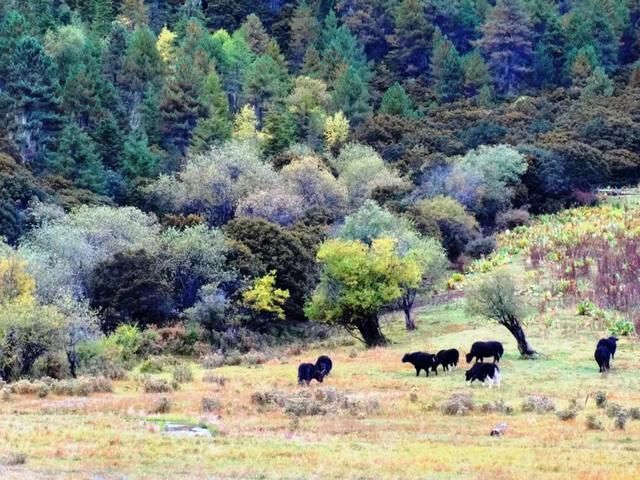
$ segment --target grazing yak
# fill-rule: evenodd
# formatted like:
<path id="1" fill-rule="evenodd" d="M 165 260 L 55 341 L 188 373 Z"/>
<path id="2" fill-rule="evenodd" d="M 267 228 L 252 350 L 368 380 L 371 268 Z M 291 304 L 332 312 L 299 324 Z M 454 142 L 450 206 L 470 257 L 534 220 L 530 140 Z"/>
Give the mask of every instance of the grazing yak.
<path id="1" fill-rule="evenodd" d="M 456 349 L 448 349 L 446 350 L 440 350 L 436 355 L 439 364 L 443 365 L 443 371 L 448 371 L 450 366 L 454 368 L 456 367 L 459 360 L 459 351 Z"/>
<path id="2" fill-rule="evenodd" d="M 596 348 L 603 347 L 607 348 L 611 354 L 611 358 L 614 359 L 617 346 L 618 337 L 613 336 L 608 337 L 600 339 L 597 344 Z"/>
<path id="3" fill-rule="evenodd" d="M 475 356 L 476 362 L 483 362 L 483 358 L 494 357 L 494 362 L 498 362 L 504 353 L 503 345 L 499 342 L 493 341 L 482 342 L 478 341 L 473 343 L 470 352 L 466 356 L 467 363 L 470 363 Z"/>
<path id="4" fill-rule="evenodd" d="M 424 352 L 414 352 L 412 353 L 406 353 L 402 359 L 402 363 L 411 363 L 415 367 L 416 371 L 416 376 L 419 376 L 421 370 L 425 370 L 427 378 L 429 375 L 429 368 L 437 375 L 437 370 L 438 360 L 436 356 L 432 354 Z"/>
<path id="5" fill-rule="evenodd" d="M 500 386 L 500 372 L 499 368 L 496 364 L 486 363 L 475 363 L 471 369 L 466 371 L 465 377 L 467 382 L 473 383 L 474 380 L 478 380 L 484 383 L 488 380 L 487 386 L 490 388 L 494 385 L 498 387 Z"/>
<path id="6" fill-rule="evenodd" d="M 314 379 L 321 383 L 323 382 L 324 375 L 323 371 L 317 369 L 316 365 L 309 363 L 301 363 L 298 368 L 298 384 L 301 385 L 305 384 L 308 385 Z"/>
<path id="7" fill-rule="evenodd" d="M 603 346 L 597 346 L 596 351 L 595 349 L 594 357 L 599 367 L 599 372 L 604 372 L 610 369 L 610 362 L 611 352 L 607 347 Z"/>
<path id="8" fill-rule="evenodd" d="M 332 360 L 326 355 L 322 355 L 318 357 L 315 365 L 318 370 L 322 372 L 325 377 L 328 376 L 332 369 Z"/>

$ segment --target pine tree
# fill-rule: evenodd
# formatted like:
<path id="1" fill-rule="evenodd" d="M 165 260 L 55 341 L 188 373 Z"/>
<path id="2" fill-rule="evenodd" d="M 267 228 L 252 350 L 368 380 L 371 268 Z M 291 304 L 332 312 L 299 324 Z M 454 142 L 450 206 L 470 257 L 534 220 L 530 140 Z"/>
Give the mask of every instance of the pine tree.
<path id="1" fill-rule="evenodd" d="M 483 36 L 478 43 L 484 52 L 495 84 L 499 91 L 508 95 L 514 94 L 517 90 L 525 85 L 531 73 L 533 64 L 532 35 L 528 19 L 520 5 L 519 0 L 499 0 L 489 15 L 483 27 Z"/>
<path id="2" fill-rule="evenodd" d="M 322 78 L 323 69 L 322 60 L 318 51 L 314 46 L 310 46 L 305 53 L 303 64 L 301 68 L 301 74 L 312 78 Z"/>
<path id="3" fill-rule="evenodd" d="M 378 113 L 401 116 L 407 118 L 411 118 L 415 116 L 415 113 L 411 99 L 402 86 L 396 82 L 390 87 L 384 93 L 379 111 Z"/>
<path id="4" fill-rule="evenodd" d="M 115 14 L 115 8 L 112 0 L 93 0 L 92 19 L 93 30 L 101 37 L 108 35 L 111 29 L 111 23 L 113 22 Z"/>
<path id="5" fill-rule="evenodd" d="M 148 25 L 149 18 L 148 17 L 148 9 L 143 0 L 122 0 L 121 11 L 120 17 L 128 27 L 132 30 L 144 27 Z"/>
<path id="6" fill-rule="evenodd" d="M 189 59 L 183 59 L 178 62 L 173 76 L 168 79 L 162 94 L 160 106 L 161 130 L 163 142 L 167 149 L 183 155 L 190 143 L 192 132 L 200 119 L 206 117 L 207 111 L 201 100 L 201 82 L 196 70 Z"/>
<path id="7" fill-rule="evenodd" d="M 150 149 L 146 135 L 139 131 L 135 131 L 128 135 L 124 143 L 122 165 L 122 170 L 126 177 L 131 181 L 141 178 L 152 178 L 158 173 L 159 157 Z"/>
<path id="8" fill-rule="evenodd" d="M 259 17 L 253 13 L 248 16 L 242 26 L 243 31 L 248 45 L 252 52 L 256 55 L 262 55 L 266 54 L 267 47 L 270 39 Z"/>
<path id="9" fill-rule="evenodd" d="M 342 110 L 348 119 L 351 125 L 357 125 L 370 116 L 371 112 L 371 108 L 369 104 L 369 93 L 367 85 L 358 74 L 355 68 L 348 66 L 336 80 L 333 87 L 332 98 L 332 102 L 335 110 Z"/>
<path id="10" fill-rule="evenodd" d="M 244 91 L 245 99 L 254 106 L 258 120 L 258 124 L 262 126 L 265 115 L 273 108 L 276 102 L 281 101 L 286 94 L 289 88 L 289 82 L 287 71 L 269 56 L 264 55 L 257 58 L 248 69 L 244 81 Z"/>
<path id="11" fill-rule="evenodd" d="M 464 76 L 461 59 L 453 43 L 443 36 L 438 28 L 434 37 L 434 45 L 431 74 L 433 80 L 434 88 L 440 102 L 450 102 L 459 98 L 463 94 Z"/>
<path id="12" fill-rule="evenodd" d="M 108 115 L 99 121 L 94 135 L 94 139 L 96 143 L 96 148 L 102 164 L 106 167 L 115 171 L 120 169 L 122 160 L 124 134 L 113 115 Z"/>
<path id="13" fill-rule="evenodd" d="M 372 76 L 370 63 L 368 62 L 363 48 L 356 37 L 351 33 L 347 27 L 343 25 L 335 29 L 333 36 L 328 40 L 322 53 L 322 59 L 324 66 L 324 78 L 329 82 L 334 80 L 348 67 L 352 67 L 363 81 L 368 82 Z"/>
<path id="14" fill-rule="evenodd" d="M 53 157 L 51 169 L 56 173 L 74 182 L 78 187 L 87 189 L 97 193 L 104 193 L 106 189 L 106 173 L 98 155 L 95 144 L 91 137 L 72 121 L 64 129 L 61 135 L 59 145 Z"/>
<path id="15" fill-rule="evenodd" d="M 383 0 L 340 0 L 337 5 L 337 9 L 348 29 L 356 36 L 366 52 L 367 58 L 374 60 L 379 60 L 387 54 L 390 47 L 387 38 L 393 31 L 394 23 Z"/>
<path id="16" fill-rule="evenodd" d="M 425 5 L 424 0 L 402 0 L 394 10 L 394 32 L 390 39 L 393 49 L 390 60 L 398 74 L 411 76 L 420 75 L 428 69 L 428 59 L 430 55 L 432 44 L 433 27 L 429 22 L 425 14 Z"/>
<path id="17" fill-rule="evenodd" d="M 293 115 L 288 109 L 281 108 L 270 111 L 265 120 L 265 127 L 266 139 L 264 147 L 264 152 L 268 155 L 275 155 L 285 150 L 296 141 L 298 133 L 298 126 Z"/>
<path id="18" fill-rule="evenodd" d="M 194 150 L 200 152 L 204 151 L 217 142 L 221 142 L 230 138 L 232 130 L 232 126 L 229 116 L 229 106 L 227 98 L 223 90 L 218 76 L 216 72 L 212 71 L 205 80 L 203 88 L 203 92 L 201 101 L 208 111 L 207 117 L 199 119 L 193 134 L 191 143 Z"/>
<path id="19" fill-rule="evenodd" d="M 302 0 L 295 10 L 290 22 L 291 37 L 289 46 L 291 62 L 294 69 L 297 70 L 301 67 L 306 50 L 317 41 L 319 32 L 319 24 L 312 10 L 305 0 Z"/>
<path id="20" fill-rule="evenodd" d="M 491 78 L 488 67 L 484 60 L 478 51 L 474 50 L 463 57 L 462 62 L 464 73 L 464 86 L 465 94 L 470 97 L 475 97 L 483 89 L 488 90 L 491 82 Z"/>
<path id="21" fill-rule="evenodd" d="M 46 53 L 39 41 L 32 37 L 23 37 L 16 44 L 9 58 L 10 69 L 5 79 L 5 90 L 1 93 L 4 117 L 6 118 L 11 139 L 16 146 L 23 161 L 27 163 L 37 162 L 43 168 L 46 158 L 47 151 L 51 149 L 61 128 L 59 88 L 55 63 Z"/>
<path id="22" fill-rule="evenodd" d="M 585 98 L 596 96 L 602 96 L 609 97 L 613 95 L 614 89 L 613 81 L 608 77 L 605 71 L 602 67 L 597 67 L 588 79 L 581 95 Z"/>

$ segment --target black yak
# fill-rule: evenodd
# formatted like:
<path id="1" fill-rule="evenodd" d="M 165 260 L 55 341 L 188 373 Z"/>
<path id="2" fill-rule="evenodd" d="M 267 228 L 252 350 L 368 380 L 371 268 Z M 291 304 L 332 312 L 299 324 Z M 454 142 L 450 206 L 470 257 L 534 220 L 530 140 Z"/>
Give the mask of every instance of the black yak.
<path id="1" fill-rule="evenodd" d="M 484 358 L 493 357 L 494 359 L 494 363 L 499 361 L 504 353 L 504 349 L 501 343 L 496 341 L 492 341 L 482 342 L 478 341 L 473 343 L 470 352 L 466 356 L 467 363 L 471 363 L 472 359 L 476 356 L 476 362 L 482 362 Z"/>
<path id="2" fill-rule="evenodd" d="M 324 376 L 328 376 L 330 372 L 332 369 L 332 361 L 329 356 L 323 355 L 322 355 L 318 357 L 318 358 L 315 365 L 318 370 L 322 372 Z"/>
<path id="3" fill-rule="evenodd" d="M 314 364 L 308 363 L 301 363 L 298 368 L 298 384 L 302 385 L 303 384 L 309 385 L 310 381 L 314 379 L 321 383 L 323 382 L 324 374 L 322 371 L 318 370 Z"/>
<path id="4" fill-rule="evenodd" d="M 597 344 L 596 348 L 603 347 L 607 348 L 611 354 L 611 358 L 614 359 L 617 346 L 618 337 L 613 336 L 608 337 L 600 339 Z"/>
<path id="5" fill-rule="evenodd" d="M 402 363 L 411 363 L 415 367 L 416 371 L 416 376 L 419 376 L 421 370 L 425 370 L 427 378 L 429 375 L 429 368 L 437 375 L 437 369 L 438 361 L 436 356 L 432 354 L 424 352 L 414 352 L 412 353 L 408 353 L 403 356 Z"/>
<path id="6" fill-rule="evenodd" d="M 487 380 L 489 380 L 488 387 L 492 387 L 494 385 L 498 387 L 500 386 L 500 372 L 499 367 L 495 364 L 475 363 L 471 369 L 466 371 L 465 377 L 467 382 L 473 383 L 474 380 L 478 380 L 484 383 Z"/>
<path id="7" fill-rule="evenodd" d="M 436 355 L 439 364 L 443 365 L 443 370 L 448 371 L 450 366 L 455 368 L 459 360 L 459 351 L 456 349 L 449 349 L 445 350 L 440 350 Z"/>
<path id="8" fill-rule="evenodd" d="M 603 346 L 598 346 L 595 351 L 594 356 L 595 359 L 598 364 L 599 368 L 599 372 L 604 372 L 610 369 L 610 360 L 611 352 L 607 347 Z"/>

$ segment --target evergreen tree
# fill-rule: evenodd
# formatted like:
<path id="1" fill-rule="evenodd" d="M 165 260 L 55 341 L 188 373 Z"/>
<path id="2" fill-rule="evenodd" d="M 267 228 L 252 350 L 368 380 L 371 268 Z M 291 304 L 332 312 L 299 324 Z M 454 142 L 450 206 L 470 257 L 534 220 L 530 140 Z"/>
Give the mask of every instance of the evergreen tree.
<path id="1" fill-rule="evenodd" d="M 287 73 L 285 69 L 269 56 L 264 55 L 257 58 L 248 69 L 244 81 L 244 92 L 246 100 L 254 106 L 258 120 L 259 126 L 262 126 L 264 118 L 269 111 L 275 104 L 283 99 L 287 93 L 289 88 L 289 81 Z"/>
<path id="2" fill-rule="evenodd" d="M 396 71 L 402 75 L 415 76 L 424 73 L 428 68 L 428 62 L 432 45 L 433 26 L 429 22 L 425 14 L 425 5 L 424 0 L 401 0 L 394 11 L 394 33 L 390 38 L 393 49 L 390 59 Z"/>
<path id="3" fill-rule="evenodd" d="M 337 9 L 347 27 L 358 39 L 363 46 L 368 59 L 379 60 L 387 54 L 390 47 L 387 38 L 393 31 L 393 20 L 383 0 L 340 0 L 337 5 Z"/>
<path id="4" fill-rule="evenodd" d="M 285 150 L 296 141 L 298 133 L 298 126 L 295 117 L 288 109 L 281 108 L 270 111 L 265 120 L 265 132 L 267 135 L 264 148 L 265 154 L 273 156 Z"/>
<path id="5" fill-rule="evenodd" d="M 410 118 L 414 117 L 415 113 L 411 99 L 402 86 L 396 82 L 390 87 L 386 91 L 383 96 L 379 112 L 383 114 L 394 115 Z"/>
<path id="6" fill-rule="evenodd" d="M 322 60 L 319 52 L 314 46 L 310 46 L 305 53 L 303 64 L 301 68 L 301 74 L 312 78 L 322 78 L 323 70 Z"/>
<path id="7" fill-rule="evenodd" d="M 482 23 L 481 6 L 481 2 L 474 0 L 457 0 L 452 2 L 451 0 L 427 0 L 426 5 L 428 19 L 453 43 L 458 51 L 462 53 L 468 53 L 472 48 L 474 41 L 478 39 L 480 34 L 480 27 Z"/>
<path id="8" fill-rule="evenodd" d="M 134 131 L 128 135 L 124 143 L 122 159 L 122 170 L 125 176 L 131 181 L 141 178 L 151 178 L 158 174 L 159 158 L 150 148 L 148 140 L 145 134 L 139 131 Z"/>
<path id="9" fill-rule="evenodd" d="M 73 120 L 63 130 L 57 150 L 53 156 L 52 167 L 53 172 L 73 181 L 78 187 L 87 189 L 97 193 L 105 193 L 106 187 L 106 175 L 94 142 Z"/>
<path id="10" fill-rule="evenodd" d="M 483 89 L 488 89 L 491 82 L 491 78 L 488 67 L 484 60 L 478 51 L 474 50 L 463 57 L 462 62 L 464 73 L 464 84 L 465 94 L 470 97 L 475 97 Z"/>
<path id="11" fill-rule="evenodd" d="M 453 43 L 443 36 L 438 28 L 434 37 L 434 48 L 433 52 L 431 74 L 433 81 L 433 85 L 440 102 L 450 102 L 456 100 L 463 94 L 464 76 L 461 59 Z"/>
<path id="12" fill-rule="evenodd" d="M 177 64 L 174 74 L 168 80 L 163 91 L 160 104 L 161 130 L 164 145 L 169 150 L 183 155 L 191 142 L 191 134 L 197 124 L 198 120 L 206 116 L 207 111 L 201 100 L 201 82 L 196 70 L 189 59 L 182 59 Z"/>
<path id="13" fill-rule="evenodd" d="M 232 112 L 236 112 L 240 108 L 242 89 L 247 69 L 253 60 L 253 55 L 249 47 L 243 34 L 239 30 L 230 37 L 224 31 L 222 44 L 223 58 L 221 65 L 221 72 L 225 90 L 229 97 L 230 108 Z"/>
<path id="14" fill-rule="evenodd" d="M 243 30 L 248 46 L 255 55 L 262 55 L 266 54 L 268 43 L 269 45 L 269 36 L 264 27 L 259 17 L 253 13 L 247 17 L 241 28 Z"/>
<path id="15" fill-rule="evenodd" d="M 11 139 L 16 146 L 23 161 L 28 163 L 35 162 L 44 167 L 47 151 L 51 149 L 61 128 L 60 105 L 58 94 L 59 86 L 54 62 L 46 53 L 43 47 L 37 39 L 32 37 L 24 37 L 17 42 L 9 59 L 10 68 L 5 79 L 5 89 L 0 94 L 0 102 Z"/>
<path id="16" fill-rule="evenodd" d="M 149 21 L 148 14 L 148 9 L 143 0 L 122 0 L 121 8 L 120 10 L 121 14 L 120 17 L 131 30 L 138 29 L 147 26 Z"/>
<path id="17" fill-rule="evenodd" d="M 333 36 L 329 38 L 325 46 L 322 56 L 324 67 L 324 77 L 329 82 L 334 80 L 342 73 L 345 68 L 349 67 L 353 68 L 363 81 L 368 82 L 372 75 L 370 65 L 367 59 L 363 48 L 356 37 L 351 33 L 347 27 L 343 25 L 334 30 Z"/>
<path id="18" fill-rule="evenodd" d="M 499 0 L 489 15 L 483 27 L 483 36 L 478 43 L 484 52 L 495 84 L 499 91 L 509 95 L 513 94 L 526 84 L 532 70 L 533 59 L 532 42 L 532 34 L 527 17 L 522 9 L 518 0 Z"/>
<path id="19" fill-rule="evenodd" d="M 351 125 L 357 125 L 370 116 L 371 112 L 371 108 L 369 104 L 369 95 L 368 86 L 358 74 L 357 70 L 349 65 L 336 80 L 333 87 L 332 98 L 332 102 L 335 110 L 342 110 L 348 119 Z"/>
<path id="20" fill-rule="evenodd" d="M 205 80 L 203 88 L 202 103 L 208 110 L 208 115 L 204 118 L 199 119 L 192 137 L 192 148 L 196 151 L 202 152 L 215 143 L 223 141 L 231 137 L 232 126 L 229 116 L 229 106 L 227 98 L 223 90 L 218 76 L 216 72 L 212 71 Z"/>
<path id="21" fill-rule="evenodd" d="M 94 139 L 96 143 L 96 147 L 102 163 L 105 167 L 115 171 L 120 169 L 122 160 L 123 144 L 123 139 L 124 135 L 121 129 L 113 115 L 108 115 L 99 121 L 95 130 Z"/>
<path id="22" fill-rule="evenodd" d="M 108 35 L 111 29 L 111 23 L 113 22 L 115 15 L 115 9 L 113 0 L 93 0 L 92 17 L 92 22 L 93 30 L 101 37 Z"/>
<path id="23" fill-rule="evenodd" d="M 319 24 L 311 8 L 305 0 L 302 0 L 296 8 L 290 22 L 291 37 L 289 46 L 291 62 L 294 69 L 297 70 L 301 67 L 307 48 L 312 45 L 317 41 L 319 32 Z"/>

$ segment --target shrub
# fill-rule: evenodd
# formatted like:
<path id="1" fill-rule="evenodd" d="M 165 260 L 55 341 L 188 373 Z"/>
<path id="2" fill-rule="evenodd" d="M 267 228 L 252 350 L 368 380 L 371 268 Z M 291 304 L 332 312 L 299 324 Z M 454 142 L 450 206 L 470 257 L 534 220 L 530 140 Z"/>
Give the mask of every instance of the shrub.
<path id="1" fill-rule="evenodd" d="M 618 320 L 609 327 L 610 333 L 615 336 L 630 336 L 635 332 L 635 328 L 633 323 L 629 321 L 625 320 Z"/>
<path id="2" fill-rule="evenodd" d="M 596 391 L 594 394 L 594 399 L 597 407 L 599 408 L 603 408 L 606 406 L 607 402 L 607 397 L 605 392 L 601 391 Z"/>
<path id="3" fill-rule="evenodd" d="M 474 403 L 471 395 L 467 394 L 454 394 L 447 400 L 441 405 L 441 410 L 443 414 L 448 415 L 466 415 L 474 409 Z"/>
<path id="4" fill-rule="evenodd" d="M 496 400 L 496 401 L 485 403 L 481 406 L 481 411 L 484 413 L 492 413 L 497 412 L 504 413 L 510 415 L 514 413 L 514 408 L 510 405 L 506 403 L 502 400 Z"/>
<path id="5" fill-rule="evenodd" d="M 25 454 L 16 452 L 11 452 L 1 457 L 0 461 L 1 465 L 10 466 L 22 465 L 26 463 L 27 458 Z"/>
<path id="6" fill-rule="evenodd" d="M 226 378 L 223 376 L 218 375 L 213 373 L 214 372 L 205 372 L 203 376 L 202 381 L 206 383 L 215 383 L 223 387 L 226 383 Z"/>
<path id="7" fill-rule="evenodd" d="M 225 361 L 225 356 L 217 353 L 213 353 L 205 356 L 202 358 L 201 363 L 202 367 L 206 369 L 211 369 L 218 368 L 224 365 Z"/>
<path id="8" fill-rule="evenodd" d="M 551 412 L 555 410 L 555 405 L 552 399 L 546 396 L 542 395 L 528 395 L 524 400 L 521 407 L 523 412 L 527 412 L 546 413 Z"/>
<path id="9" fill-rule="evenodd" d="M 171 405 L 172 407 L 170 400 L 166 397 L 162 397 L 156 402 L 151 411 L 151 413 L 159 414 L 163 414 L 168 413 L 171 411 Z"/>
<path id="10" fill-rule="evenodd" d="M 201 410 L 204 412 L 210 412 L 218 410 L 222 407 L 220 401 L 213 397 L 203 397 L 201 400 Z"/>
<path id="11" fill-rule="evenodd" d="M 11 389 L 6 387 L 2 389 L 1 393 L 0 391 L 1 400 L 5 402 L 11 400 Z"/>
<path id="12" fill-rule="evenodd" d="M 588 415 L 585 422 L 587 430 L 603 430 L 603 425 L 601 421 L 594 415 Z"/>
<path id="13" fill-rule="evenodd" d="M 636 407 L 633 407 L 628 410 L 629 415 L 632 420 L 640 420 L 640 408 Z"/>
<path id="14" fill-rule="evenodd" d="M 615 419 L 614 424 L 616 428 L 620 430 L 624 430 L 628 419 L 627 413 L 622 412 L 616 416 Z"/>
<path id="15" fill-rule="evenodd" d="M 517 227 L 522 226 L 529 225 L 530 221 L 530 216 L 529 212 L 523 209 L 511 209 L 498 213 L 496 217 L 496 227 L 500 230 L 512 230 Z"/>
<path id="16" fill-rule="evenodd" d="M 161 373 L 164 369 L 164 363 L 162 359 L 158 357 L 153 356 L 144 360 L 140 365 L 139 369 L 141 373 Z"/>
<path id="17" fill-rule="evenodd" d="M 260 365 L 266 363 L 269 359 L 267 354 L 263 352 L 253 350 L 242 356 L 242 364 L 247 365 Z"/>
<path id="18" fill-rule="evenodd" d="M 118 326 L 112 334 L 108 336 L 106 341 L 108 346 L 113 346 L 119 353 L 122 360 L 126 363 L 132 362 L 137 356 L 142 345 L 143 339 L 141 332 L 137 326 L 124 324 Z"/>
<path id="19" fill-rule="evenodd" d="M 627 414 L 623 407 L 617 403 L 611 402 L 607 404 L 606 410 L 606 414 L 609 418 L 613 418 L 618 416 L 621 415 L 625 415 Z"/>
<path id="20" fill-rule="evenodd" d="M 187 364 L 179 364 L 181 365 L 176 365 L 172 373 L 172 377 L 175 382 L 180 383 L 187 383 L 193 381 L 193 373 L 191 367 Z"/>
<path id="21" fill-rule="evenodd" d="M 495 250 L 496 246 L 496 242 L 494 237 L 481 237 L 471 241 L 468 243 L 465 250 L 467 255 L 473 258 L 479 258 L 485 256 L 487 256 Z"/>
<path id="22" fill-rule="evenodd" d="M 171 392 L 175 389 L 173 387 L 167 380 L 163 379 L 146 378 L 143 382 L 143 389 L 145 393 L 164 393 Z"/>
<path id="23" fill-rule="evenodd" d="M 569 408 L 570 409 L 562 410 L 561 410 L 555 413 L 560 420 L 565 421 L 575 419 L 577 415 L 577 411 L 575 409 Z"/>

